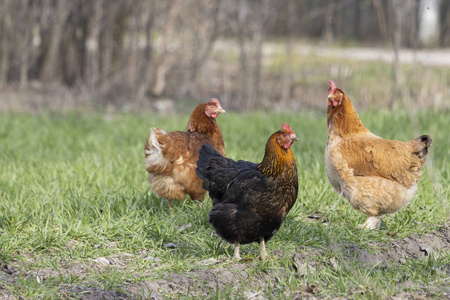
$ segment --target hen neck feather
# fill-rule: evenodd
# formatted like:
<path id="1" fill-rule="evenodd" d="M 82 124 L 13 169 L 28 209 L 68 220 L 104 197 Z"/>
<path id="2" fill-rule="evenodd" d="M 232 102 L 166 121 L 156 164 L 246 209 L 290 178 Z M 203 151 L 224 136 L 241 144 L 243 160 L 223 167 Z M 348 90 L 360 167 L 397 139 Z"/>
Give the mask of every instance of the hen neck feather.
<path id="1" fill-rule="evenodd" d="M 192 113 L 188 122 L 186 129 L 186 131 L 190 132 L 194 132 L 205 133 L 212 136 L 216 129 L 219 129 L 217 123 L 215 119 L 207 116 L 205 113 L 205 108 L 203 105 L 199 105 Z"/>
<path id="2" fill-rule="evenodd" d="M 277 177 L 286 170 L 292 165 L 296 166 L 294 156 L 291 148 L 287 149 L 282 148 L 276 141 L 276 136 L 272 136 L 266 144 L 265 153 L 264 157 L 262 161 L 258 166 L 259 171 L 266 176 L 275 178 Z"/>
<path id="3" fill-rule="evenodd" d="M 192 113 L 186 128 L 186 132 L 195 132 L 205 134 L 211 138 L 212 142 L 208 142 L 211 144 L 217 149 L 217 151 L 223 155 L 225 155 L 225 147 L 223 137 L 220 129 L 215 119 L 206 115 L 205 110 L 205 105 L 199 105 Z"/>
<path id="4" fill-rule="evenodd" d="M 362 123 L 349 98 L 345 93 L 344 97 L 340 106 L 336 107 L 329 106 L 327 113 L 327 123 L 329 132 L 332 130 L 335 134 L 343 137 L 355 134 L 370 133 L 370 132 Z"/>

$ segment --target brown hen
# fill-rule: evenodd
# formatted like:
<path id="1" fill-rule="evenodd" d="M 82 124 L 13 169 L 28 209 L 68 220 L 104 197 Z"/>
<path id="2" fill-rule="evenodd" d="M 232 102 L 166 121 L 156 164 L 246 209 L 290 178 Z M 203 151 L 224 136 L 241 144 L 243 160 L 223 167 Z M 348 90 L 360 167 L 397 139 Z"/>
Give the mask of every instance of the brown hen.
<path id="1" fill-rule="evenodd" d="M 188 194 L 191 199 L 201 201 L 205 198 L 206 192 L 202 187 L 202 182 L 198 177 L 195 172 L 199 151 L 203 144 L 207 143 L 216 147 L 221 154 L 225 156 L 225 150 L 223 138 L 221 131 L 216 121 L 216 119 L 220 113 L 225 113 L 218 100 L 214 98 L 209 102 L 198 105 L 192 113 L 189 120 L 185 131 L 178 131 L 166 132 L 158 128 L 153 128 L 150 133 L 145 145 L 145 167 L 148 173 L 148 180 L 154 193 L 168 200 L 169 204 L 169 209 L 172 209 L 171 201 L 183 201 Z"/>

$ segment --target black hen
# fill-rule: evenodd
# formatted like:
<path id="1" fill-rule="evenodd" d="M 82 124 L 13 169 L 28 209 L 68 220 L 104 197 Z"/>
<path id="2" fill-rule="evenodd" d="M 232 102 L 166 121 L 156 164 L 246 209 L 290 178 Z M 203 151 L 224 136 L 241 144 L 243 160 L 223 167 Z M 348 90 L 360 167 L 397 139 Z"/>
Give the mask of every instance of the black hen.
<path id="1" fill-rule="evenodd" d="M 209 221 L 221 237 L 227 241 L 235 244 L 234 258 L 240 259 L 239 250 L 240 244 L 246 244 L 259 241 L 261 249 L 260 257 L 263 261 L 266 256 L 265 244 L 277 231 L 296 200 L 298 191 L 298 180 L 296 163 L 291 149 L 292 143 L 298 139 L 288 124 L 283 124 L 282 129 L 272 134 L 266 145 L 264 159 L 258 164 L 246 161 L 236 161 L 226 158 L 219 153 L 211 145 L 206 144 L 200 149 L 196 172 L 199 177 L 203 182 L 202 187 L 209 192 L 213 205 L 209 215 Z"/>

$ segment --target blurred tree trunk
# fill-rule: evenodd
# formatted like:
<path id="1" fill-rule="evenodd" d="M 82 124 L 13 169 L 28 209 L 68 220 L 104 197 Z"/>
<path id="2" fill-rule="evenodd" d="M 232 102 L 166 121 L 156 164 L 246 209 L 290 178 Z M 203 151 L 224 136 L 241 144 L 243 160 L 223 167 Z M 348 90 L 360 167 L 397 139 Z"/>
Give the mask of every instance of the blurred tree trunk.
<path id="1" fill-rule="evenodd" d="M 354 7 L 354 19 L 353 34 L 354 34 L 353 38 L 357 40 L 360 40 L 362 36 L 362 27 L 364 20 L 361 19 L 361 14 L 362 12 L 361 5 L 363 5 L 362 1 L 358 1 L 358 0 L 353 3 Z"/>
<path id="2" fill-rule="evenodd" d="M 54 23 L 50 25 L 51 30 L 49 33 L 50 39 L 48 42 L 48 49 L 44 57 L 44 61 L 42 65 L 41 75 L 41 79 L 45 81 L 49 81 L 53 80 L 58 77 L 57 72 L 58 64 L 60 63 L 59 56 L 59 48 L 61 45 L 62 36 L 64 28 L 65 28 L 64 24 L 67 17 L 70 11 L 70 7 L 67 2 L 67 0 L 56 0 L 56 10 L 52 17 Z"/>
<path id="3" fill-rule="evenodd" d="M 334 33 L 333 33 L 334 16 L 336 12 L 336 5 L 335 0 L 329 0 L 326 10 L 324 22 L 323 33 L 322 32 L 323 41 L 327 44 L 331 43 L 333 41 Z"/>
<path id="4" fill-rule="evenodd" d="M 31 41 L 32 37 L 32 28 L 31 13 L 30 11 L 31 9 L 27 3 L 22 3 L 20 10 L 19 16 L 20 24 L 22 35 L 23 40 L 19 44 L 20 46 L 17 52 L 21 54 L 19 58 L 20 64 L 19 87 L 22 89 L 26 87 L 28 83 L 29 56 L 32 50 L 32 45 Z"/>
<path id="5" fill-rule="evenodd" d="M 411 6 L 411 14 L 410 12 L 411 17 L 409 21 L 410 25 L 408 26 L 410 29 L 409 40 L 407 45 L 415 50 L 419 47 L 419 41 L 420 43 L 419 34 L 419 25 L 420 21 L 419 16 L 420 11 L 419 0 L 415 0 L 417 1 L 412 1 Z"/>
<path id="6" fill-rule="evenodd" d="M 114 26 L 111 26 L 112 30 L 112 42 L 113 48 L 111 59 L 111 63 L 115 72 L 119 72 L 128 66 L 127 56 L 125 56 L 125 39 L 129 29 L 127 25 L 131 15 L 134 2 L 130 1 L 123 0 L 118 2 L 114 7 L 110 22 Z"/>
<path id="7" fill-rule="evenodd" d="M 392 109 L 398 93 L 397 94 L 398 86 L 397 88 L 398 80 L 400 75 L 399 60 L 399 52 L 401 44 L 402 22 L 403 22 L 402 18 L 403 12 L 403 0 L 393 0 L 394 14 L 394 31 L 393 48 L 394 52 L 393 69 L 392 86 L 392 90 L 391 97 L 389 103 L 389 108 Z"/>
<path id="8" fill-rule="evenodd" d="M 247 108 L 249 104 L 248 98 L 249 96 L 249 87 L 248 80 L 250 75 L 249 72 L 249 65 L 247 55 L 246 43 L 246 39 L 247 31 L 245 27 L 245 23 L 248 17 L 249 11 L 247 0 L 239 0 L 236 15 L 237 13 L 237 17 L 233 25 L 235 35 L 237 35 L 238 39 L 240 52 L 239 53 L 239 66 L 238 99 L 237 98 L 238 103 L 245 103 L 247 100 Z"/>
<path id="9" fill-rule="evenodd" d="M 262 60 L 263 43 L 265 40 L 265 33 L 266 29 L 269 4 L 267 0 L 256 1 L 252 2 L 247 0 L 239 0 L 234 10 L 232 8 L 229 19 L 231 27 L 233 31 L 234 35 L 238 37 L 239 49 L 239 70 L 238 93 L 237 102 L 243 104 L 247 110 L 253 109 L 256 105 L 261 92 Z"/>
<path id="10" fill-rule="evenodd" d="M 292 36 L 294 28 L 295 20 L 295 5 L 293 1 L 289 1 L 286 7 L 286 30 L 285 35 L 286 39 L 285 46 L 285 61 L 283 71 L 283 75 L 281 97 L 283 104 L 287 104 L 291 97 L 292 74 L 293 66 L 292 67 L 293 57 L 292 52 L 293 40 Z"/>
<path id="11" fill-rule="evenodd" d="M 139 71 L 141 66 L 144 62 L 142 59 L 142 53 L 140 43 L 141 35 L 144 31 L 143 29 L 141 16 L 144 10 L 142 6 L 142 1 L 133 1 L 133 5 L 131 7 L 131 16 L 128 28 L 126 32 L 128 43 L 125 47 L 126 51 L 126 56 L 128 60 L 126 66 L 128 66 L 127 77 L 128 82 L 127 84 L 133 92 L 134 99 L 137 96 L 139 84 Z"/>
<path id="12" fill-rule="evenodd" d="M 7 82 L 7 76 L 9 68 L 9 54 L 11 50 L 8 41 L 10 37 L 12 29 L 11 28 L 11 18 L 9 13 L 9 8 L 10 0 L 4 0 L 0 2 L 0 62 L 0 88 L 4 87 Z"/>
<path id="13" fill-rule="evenodd" d="M 199 5 L 194 10 L 197 22 L 193 22 L 193 27 L 189 29 L 194 36 L 194 47 L 198 49 L 194 53 L 189 68 L 188 76 L 189 80 L 188 84 L 189 86 L 188 90 L 195 90 L 195 79 L 197 78 L 199 71 L 208 60 L 212 52 L 215 43 L 219 35 L 220 20 L 219 16 L 222 1 L 194 1 Z M 193 95 L 193 92 L 189 93 Z"/>
<path id="14" fill-rule="evenodd" d="M 156 12 L 156 7 L 155 2 L 151 1 L 144 15 L 146 17 L 144 29 L 145 31 L 145 46 L 143 56 L 143 61 L 141 65 L 140 72 L 141 73 L 139 86 L 137 90 L 137 99 L 143 99 L 148 91 L 152 68 L 151 67 L 153 60 L 153 40 L 151 35 L 154 25 L 155 18 Z"/>
<path id="15" fill-rule="evenodd" d="M 167 22 L 165 26 L 164 34 L 162 37 L 162 43 L 161 58 L 158 63 L 156 68 L 155 77 L 155 82 L 153 86 L 152 91 L 153 95 L 158 96 L 162 95 L 166 87 L 166 77 L 169 70 L 174 64 L 177 59 L 176 55 L 173 55 L 169 49 L 169 38 L 171 38 L 174 33 L 175 29 L 175 24 L 177 16 L 180 10 L 180 0 L 174 0 L 171 4 L 169 10 Z"/>
<path id="16" fill-rule="evenodd" d="M 440 16 L 439 21 L 440 19 L 439 30 L 439 46 L 442 47 L 449 47 L 450 45 L 450 1 L 448 0 L 441 0 L 440 5 Z"/>
<path id="17" fill-rule="evenodd" d="M 5 42 L 13 44 L 9 51 L 9 58 L 12 62 L 8 64 L 14 71 L 11 75 L 19 80 L 19 88 L 22 89 L 26 87 L 28 83 L 28 73 L 32 60 L 33 53 L 32 42 L 33 35 L 32 31 L 34 27 L 33 12 L 34 7 L 32 2 L 25 0 L 20 0 L 16 1 L 10 2 L 11 6 L 9 8 L 12 15 L 11 22 L 11 30 L 13 30 L 9 36 L 9 39 Z"/>
<path id="18" fill-rule="evenodd" d="M 380 33 L 382 40 L 387 40 L 388 36 L 387 24 L 383 6 L 381 0 L 373 0 L 373 6 L 374 6 L 377 18 L 377 22 Z"/>
<path id="19" fill-rule="evenodd" d="M 261 89 L 262 67 L 262 60 L 263 44 L 265 40 L 265 31 L 266 21 L 268 14 L 269 0 L 262 0 L 261 5 L 258 5 L 256 17 L 256 28 L 254 36 L 255 41 L 254 44 L 256 48 L 255 50 L 254 73 L 254 79 L 253 88 L 250 95 L 249 108 L 254 108 L 260 99 L 261 95 Z"/>
<path id="20" fill-rule="evenodd" d="M 97 0 L 94 5 L 92 13 L 92 18 L 91 27 L 89 35 L 86 40 L 87 56 L 87 60 L 86 65 L 88 69 L 87 73 L 89 74 L 87 79 L 89 80 L 88 85 L 92 92 L 101 80 L 101 69 L 100 60 L 99 45 L 101 38 L 101 33 L 103 29 L 103 23 L 104 9 L 103 11 L 104 1 L 102 0 Z"/>

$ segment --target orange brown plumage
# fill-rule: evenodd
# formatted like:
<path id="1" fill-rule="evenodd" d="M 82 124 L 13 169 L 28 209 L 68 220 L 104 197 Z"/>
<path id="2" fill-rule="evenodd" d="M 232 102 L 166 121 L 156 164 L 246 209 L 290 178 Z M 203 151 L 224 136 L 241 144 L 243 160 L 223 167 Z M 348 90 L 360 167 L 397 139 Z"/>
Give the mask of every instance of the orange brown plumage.
<path id="1" fill-rule="evenodd" d="M 380 226 L 380 222 L 377 217 L 385 214 L 394 213 L 409 203 L 417 190 L 417 184 L 421 176 L 421 171 L 428 153 L 428 148 L 433 143 L 430 136 L 424 135 L 407 142 L 383 139 L 371 133 L 361 122 L 348 96 L 340 89 L 335 86 L 334 82 L 330 81 L 327 116 L 328 138 L 325 154 L 326 169 L 329 180 L 335 191 L 349 200 L 352 207 L 365 213 L 369 218 L 361 227 L 372 229 Z"/>
<path id="2" fill-rule="evenodd" d="M 158 128 L 153 128 L 150 133 L 145 145 L 145 167 L 148 173 L 148 180 L 153 192 L 169 201 L 169 208 L 172 208 L 171 201 L 180 201 L 185 199 L 187 194 L 192 199 L 202 201 L 206 195 L 206 191 L 201 186 L 202 182 L 195 173 L 199 150 L 203 144 L 207 143 L 215 146 L 221 154 L 225 155 L 225 148 L 222 133 L 216 121 L 216 119 L 220 113 L 225 113 L 217 99 L 212 99 L 210 102 L 204 103 L 197 106 L 192 112 L 185 131 L 178 131 L 166 132 Z"/>

